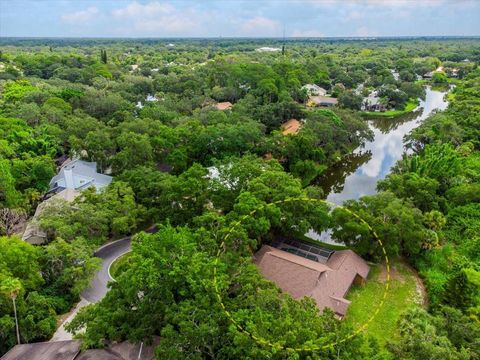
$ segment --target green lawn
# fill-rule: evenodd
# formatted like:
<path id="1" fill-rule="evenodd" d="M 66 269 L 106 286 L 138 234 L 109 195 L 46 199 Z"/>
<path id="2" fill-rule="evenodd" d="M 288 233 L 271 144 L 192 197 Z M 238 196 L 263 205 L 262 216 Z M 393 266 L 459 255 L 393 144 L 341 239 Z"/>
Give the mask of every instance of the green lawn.
<path id="1" fill-rule="evenodd" d="M 386 300 L 378 313 L 372 322 L 368 326 L 366 333 L 377 338 L 383 345 L 387 340 L 396 338 L 396 324 L 401 313 L 407 309 L 412 307 L 419 306 L 422 302 L 422 296 L 417 292 L 416 285 L 416 281 L 413 272 L 403 263 L 397 261 L 392 264 L 390 287 Z M 357 328 L 366 322 L 372 315 L 383 296 L 385 285 L 386 272 L 384 266 L 374 265 L 371 268 L 368 280 L 365 285 L 353 287 L 348 294 L 347 298 L 353 302 L 350 305 L 344 321 Z"/>
<path id="2" fill-rule="evenodd" d="M 406 104 L 404 109 L 402 110 L 391 110 L 383 112 L 362 112 L 361 115 L 368 118 L 372 117 L 377 118 L 392 118 L 400 116 L 413 111 L 418 105 L 418 99 L 409 99 Z"/>
<path id="3" fill-rule="evenodd" d="M 129 252 L 120 256 L 116 259 L 114 261 L 110 266 L 110 269 L 109 269 L 111 277 L 114 279 L 127 269 L 129 260 L 130 258 L 130 254 Z"/>

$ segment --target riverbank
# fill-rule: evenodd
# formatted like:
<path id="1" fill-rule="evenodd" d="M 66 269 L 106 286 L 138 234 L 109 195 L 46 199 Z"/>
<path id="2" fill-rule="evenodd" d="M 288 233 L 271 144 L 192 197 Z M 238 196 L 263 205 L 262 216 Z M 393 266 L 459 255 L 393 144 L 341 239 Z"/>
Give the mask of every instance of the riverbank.
<path id="1" fill-rule="evenodd" d="M 409 99 L 406 104 L 404 109 L 402 110 L 391 110 L 383 112 L 363 112 L 362 111 L 361 116 L 365 118 L 393 118 L 401 116 L 408 113 L 412 112 L 417 108 L 419 103 L 418 99 Z"/>

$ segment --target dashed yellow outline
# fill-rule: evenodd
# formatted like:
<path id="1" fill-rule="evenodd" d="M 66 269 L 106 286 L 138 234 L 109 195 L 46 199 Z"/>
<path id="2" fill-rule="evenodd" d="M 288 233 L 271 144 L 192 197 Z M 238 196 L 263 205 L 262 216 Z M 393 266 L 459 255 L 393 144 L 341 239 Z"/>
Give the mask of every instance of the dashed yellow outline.
<path id="1" fill-rule="evenodd" d="M 237 322 L 226 308 L 224 304 L 219 290 L 216 276 L 218 263 L 220 255 L 225 251 L 225 242 L 235 228 L 241 224 L 246 219 L 252 216 L 258 211 L 270 206 L 283 203 L 300 201 L 311 202 L 319 202 L 334 207 L 341 208 L 365 224 L 381 247 L 386 265 L 387 273 L 384 293 L 371 317 L 362 325 L 357 329 L 347 336 L 330 344 L 324 345 L 314 345 L 294 348 L 288 347 L 281 347 L 285 350 L 291 352 L 310 352 L 330 348 L 342 343 L 356 336 L 365 330 L 378 314 L 386 299 L 389 290 L 390 282 L 390 268 L 388 256 L 381 240 L 378 236 L 373 228 L 362 218 L 354 212 L 347 208 L 323 199 L 305 198 L 288 198 L 283 200 L 279 200 L 268 204 L 262 205 L 251 211 L 249 214 L 243 215 L 239 221 L 234 222 L 232 226 L 220 245 L 216 257 L 213 270 L 213 283 L 218 301 L 227 317 L 237 330 L 245 334 L 261 345 L 278 348 L 279 344 L 274 344 L 267 340 L 256 336 L 244 328 Z"/>

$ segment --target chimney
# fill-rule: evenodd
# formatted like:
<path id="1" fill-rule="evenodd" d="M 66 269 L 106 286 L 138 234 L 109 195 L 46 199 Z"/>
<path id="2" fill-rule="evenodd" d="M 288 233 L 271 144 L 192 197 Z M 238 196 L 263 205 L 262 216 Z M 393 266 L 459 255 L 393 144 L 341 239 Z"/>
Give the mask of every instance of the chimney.
<path id="1" fill-rule="evenodd" d="M 72 169 L 64 169 L 65 187 L 74 189 L 75 187 L 74 182 Z"/>

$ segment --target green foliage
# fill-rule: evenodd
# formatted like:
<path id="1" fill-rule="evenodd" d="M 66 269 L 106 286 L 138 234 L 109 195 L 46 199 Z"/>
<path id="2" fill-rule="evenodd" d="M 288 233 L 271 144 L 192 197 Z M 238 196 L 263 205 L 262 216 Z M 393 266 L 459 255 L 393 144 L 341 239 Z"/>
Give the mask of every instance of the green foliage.
<path id="1" fill-rule="evenodd" d="M 362 197 L 359 201 L 350 200 L 345 203 L 346 207 L 352 210 L 359 216 L 371 225 L 381 239 L 388 256 L 403 254 L 410 257 L 418 256 L 425 249 L 434 247 L 438 239 L 433 229 L 429 231 L 424 227 L 423 214 L 410 203 L 399 199 L 389 192 L 381 192 L 376 195 Z M 342 209 L 338 208 L 334 210 L 333 214 L 335 227 L 333 231 L 333 237 L 339 241 L 343 242 L 348 246 L 352 246 L 359 254 L 379 260 L 383 259 L 383 251 L 366 224 L 360 221 Z"/>
<path id="2" fill-rule="evenodd" d="M 397 342 L 391 342 L 390 347 L 396 359 L 422 359 L 431 358 L 454 359 L 469 359 L 476 355 L 471 352 L 463 347 L 464 341 L 458 347 L 454 346 L 449 338 L 450 334 L 438 323 L 438 319 L 420 309 L 414 309 L 405 313 L 399 322 L 399 326 L 401 339 Z"/>
<path id="3" fill-rule="evenodd" d="M 5 83 L 2 90 L 1 95 L 4 100 L 8 102 L 15 102 L 21 100 L 26 94 L 35 90 L 35 87 L 32 86 L 29 81 L 25 80 L 18 80 L 16 81 L 12 81 Z"/>

